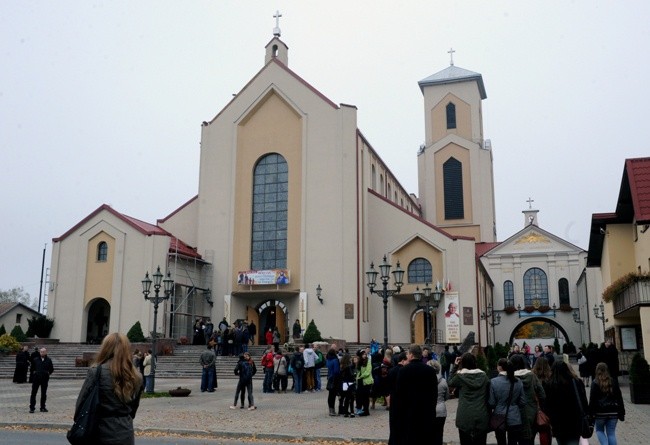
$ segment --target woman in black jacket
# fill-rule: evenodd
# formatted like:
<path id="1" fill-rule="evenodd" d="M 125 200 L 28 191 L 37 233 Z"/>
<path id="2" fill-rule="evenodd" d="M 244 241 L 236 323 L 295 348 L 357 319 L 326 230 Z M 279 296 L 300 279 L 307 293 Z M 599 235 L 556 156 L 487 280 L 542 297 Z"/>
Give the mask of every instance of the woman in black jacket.
<path id="1" fill-rule="evenodd" d="M 89 369 L 76 403 L 76 411 L 80 407 L 92 388 L 98 372 L 100 377 L 99 381 L 100 389 L 98 415 L 97 423 L 93 440 L 88 443 L 103 445 L 123 445 L 134 444 L 134 437 L 133 420 L 138 409 L 142 387 L 142 376 L 133 364 L 130 343 L 126 336 L 120 333 L 113 333 L 106 336 L 102 342 L 100 350 L 96 358 L 95 365 Z"/>
<path id="2" fill-rule="evenodd" d="M 552 367 L 552 373 L 546 400 L 546 414 L 550 417 L 553 435 L 557 441 L 558 445 L 578 445 L 580 437 L 583 413 L 580 409 L 580 404 L 584 410 L 589 409 L 583 382 L 576 376 L 571 367 L 562 361 L 556 361 Z"/>
<path id="3" fill-rule="evenodd" d="M 607 364 L 602 362 L 597 364 L 595 374 L 595 378 L 592 383 L 590 395 L 589 410 L 590 414 L 595 417 L 595 431 L 601 445 L 613 444 L 617 443 L 615 433 L 618 420 L 624 421 L 625 415 L 625 410 L 621 391 L 616 379 L 612 378 L 609 373 Z"/>

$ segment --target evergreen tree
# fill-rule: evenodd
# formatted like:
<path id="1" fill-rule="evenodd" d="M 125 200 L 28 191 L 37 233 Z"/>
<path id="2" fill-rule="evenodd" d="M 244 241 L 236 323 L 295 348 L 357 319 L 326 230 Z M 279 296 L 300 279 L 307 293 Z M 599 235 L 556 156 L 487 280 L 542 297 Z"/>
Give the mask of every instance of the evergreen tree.
<path id="1" fill-rule="evenodd" d="M 561 352 L 560 346 L 558 338 L 555 338 L 553 346 L 554 346 L 554 351 L 556 354 L 560 354 Z"/>
<path id="2" fill-rule="evenodd" d="M 1 336 L 5 334 L 6 334 L 6 330 L 4 324 L 0 325 L 0 336 Z"/>
<path id="3" fill-rule="evenodd" d="M 22 343 L 27 341 L 27 337 L 22 329 L 20 325 L 16 325 L 12 330 L 10 335 L 14 338 L 17 342 Z"/>
<path id="4" fill-rule="evenodd" d="M 54 324 L 54 320 L 46 317 L 45 315 L 39 315 L 37 316 L 32 316 L 28 321 L 28 329 L 26 335 L 28 337 L 32 337 L 36 336 L 40 338 L 49 338 L 52 329 Z"/>
<path id="5" fill-rule="evenodd" d="M 321 334 L 316 325 L 313 319 L 312 319 L 309 324 L 303 336 L 303 341 L 306 343 L 310 343 L 322 340 Z"/>
<path id="6" fill-rule="evenodd" d="M 131 343 L 141 343 L 145 341 L 144 333 L 143 333 L 140 322 L 138 320 L 127 333 L 127 337 Z"/>

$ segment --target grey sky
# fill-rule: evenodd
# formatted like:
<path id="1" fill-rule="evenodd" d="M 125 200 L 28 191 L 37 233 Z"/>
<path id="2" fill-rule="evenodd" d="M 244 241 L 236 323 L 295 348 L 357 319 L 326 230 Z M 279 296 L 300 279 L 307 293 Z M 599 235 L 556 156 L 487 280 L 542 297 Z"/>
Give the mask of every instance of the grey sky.
<path id="1" fill-rule="evenodd" d="M 650 101 L 650 1 L 607 2 L 603 1 L 549 2 L 494 1 L 428 2 L 353 1 L 266 1 L 112 1 L 0 2 L 0 165 L 2 181 L 0 231 L 0 290 L 22 285 L 33 297 L 38 295 L 42 249 L 47 242 L 46 268 L 50 264 L 51 242 L 105 202 L 127 215 L 154 223 L 198 193 L 200 122 L 211 119 L 264 65 L 264 45 L 271 39 L 276 7 L 281 11 L 282 38 L 289 47 L 289 67 L 333 101 L 358 106 L 358 127 L 409 192 L 417 193 L 416 151 L 424 139 L 423 102 L 417 82 L 449 65 L 449 47 L 455 48 L 455 65 L 483 74 L 488 97 L 484 102 L 484 133 L 493 146 L 498 238 L 503 240 L 522 228 L 527 198 L 532 196 L 541 227 L 586 249 L 591 213 L 614 211 L 625 158 L 650 155 L 650 138 L 645 134 L 647 106 Z"/>

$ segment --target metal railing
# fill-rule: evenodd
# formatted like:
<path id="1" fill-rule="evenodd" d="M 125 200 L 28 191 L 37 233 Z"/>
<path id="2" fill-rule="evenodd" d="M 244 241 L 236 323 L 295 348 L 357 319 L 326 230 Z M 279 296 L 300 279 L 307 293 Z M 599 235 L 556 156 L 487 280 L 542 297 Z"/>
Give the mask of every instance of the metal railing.
<path id="1" fill-rule="evenodd" d="M 617 315 L 637 305 L 650 304 L 650 281 L 638 281 L 626 289 L 617 296 L 614 301 L 614 313 Z"/>

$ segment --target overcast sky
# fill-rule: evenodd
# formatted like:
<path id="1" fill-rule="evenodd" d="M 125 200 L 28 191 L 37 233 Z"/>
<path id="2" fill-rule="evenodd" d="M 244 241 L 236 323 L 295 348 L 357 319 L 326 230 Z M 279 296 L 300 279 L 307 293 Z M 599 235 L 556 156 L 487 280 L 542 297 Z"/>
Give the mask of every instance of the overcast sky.
<path id="1" fill-rule="evenodd" d="M 43 245 L 47 245 L 46 268 L 50 265 L 52 242 L 102 204 L 153 224 L 198 193 L 200 122 L 213 118 L 264 65 L 264 47 L 272 37 L 275 9 L 280 8 L 282 39 L 289 47 L 289 67 L 333 101 L 358 107 L 358 127 L 408 191 L 417 194 L 416 152 L 424 140 L 423 99 L 416 82 L 449 66 L 449 49 L 453 46 L 455 66 L 482 73 L 488 97 L 484 102 L 484 132 L 493 148 L 498 240 L 504 240 L 523 227 L 526 199 L 533 198 L 541 227 L 587 250 L 591 213 L 614 211 L 625 159 L 650 155 L 650 136 L 646 135 L 650 97 L 650 1 L 523 2 L 519 1 L 326 1 L 55 1 L 0 2 L 0 215 L 0 291 L 22 285 L 33 297 L 38 297 Z"/>

